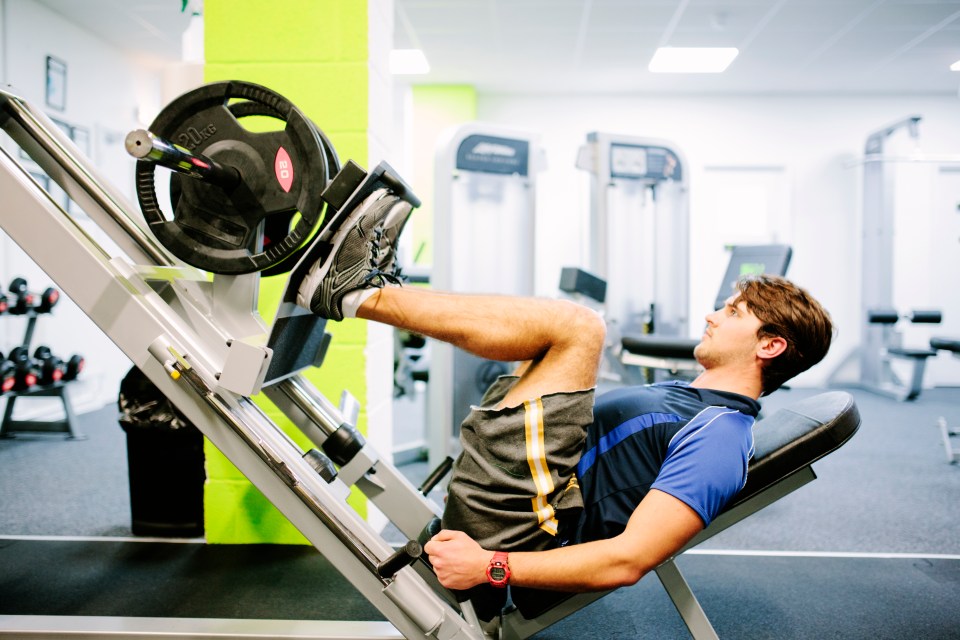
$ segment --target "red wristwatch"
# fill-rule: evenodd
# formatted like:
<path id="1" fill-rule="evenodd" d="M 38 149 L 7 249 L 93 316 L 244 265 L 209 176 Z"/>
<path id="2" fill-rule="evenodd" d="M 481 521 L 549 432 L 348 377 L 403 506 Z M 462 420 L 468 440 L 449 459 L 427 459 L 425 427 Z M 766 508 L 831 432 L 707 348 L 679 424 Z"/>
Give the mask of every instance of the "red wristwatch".
<path id="1" fill-rule="evenodd" d="M 508 564 L 508 554 L 505 552 L 495 552 L 486 570 L 486 575 L 489 583 L 494 587 L 503 588 L 507 586 L 511 574 Z"/>

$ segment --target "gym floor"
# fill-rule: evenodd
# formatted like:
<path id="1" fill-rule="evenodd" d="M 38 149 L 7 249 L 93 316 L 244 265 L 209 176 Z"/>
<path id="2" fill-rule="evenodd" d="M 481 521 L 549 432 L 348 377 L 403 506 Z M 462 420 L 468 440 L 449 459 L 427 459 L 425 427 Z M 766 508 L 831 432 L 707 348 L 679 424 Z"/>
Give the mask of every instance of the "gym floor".
<path id="1" fill-rule="evenodd" d="M 948 464 L 935 423 L 940 415 L 960 424 L 960 389 L 928 389 L 914 402 L 900 403 L 853 389 L 864 422 L 859 432 L 842 448 L 814 466 L 818 480 L 717 536 L 677 561 L 721 638 L 956 638 L 960 623 L 960 506 L 960 465 Z M 205 545 L 200 541 L 158 541 L 131 537 L 125 437 L 113 406 L 81 416 L 80 429 L 88 438 L 79 442 L 47 437 L 0 439 L 0 615 L 69 615 L 230 618 L 382 620 L 382 616 L 310 547 L 271 545 Z M 619 590 L 535 636 L 541 638 L 686 638 L 685 627 L 653 575 L 633 587 Z M 764 401 L 764 413 L 817 392 L 807 389 L 782 390 Z M 401 467 L 416 481 L 423 473 L 423 464 Z"/>

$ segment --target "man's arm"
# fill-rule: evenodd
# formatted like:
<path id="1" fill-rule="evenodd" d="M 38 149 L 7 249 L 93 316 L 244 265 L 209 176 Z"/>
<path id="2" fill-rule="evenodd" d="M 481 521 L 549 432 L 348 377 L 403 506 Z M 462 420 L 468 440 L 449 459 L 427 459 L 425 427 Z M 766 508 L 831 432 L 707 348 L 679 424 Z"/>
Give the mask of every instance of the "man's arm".
<path id="1" fill-rule="evenodd" d="M 623 533 L 613 538 L 538 552 L 509 552 L 510 585 L 569 591 L 599 591 L 634 584 L 648 572 L 673 555 L 703 528 L 703 522 L 696 512 L 683 502 L 664 492 L 651 490 L 632 514 Z M 440 581 L 447 588 L 462 590 L 487 581 L 485 571 L 494 551 L 483 549 L 463 532 L 445 530 L 436 535 L 425 547 Z"/>

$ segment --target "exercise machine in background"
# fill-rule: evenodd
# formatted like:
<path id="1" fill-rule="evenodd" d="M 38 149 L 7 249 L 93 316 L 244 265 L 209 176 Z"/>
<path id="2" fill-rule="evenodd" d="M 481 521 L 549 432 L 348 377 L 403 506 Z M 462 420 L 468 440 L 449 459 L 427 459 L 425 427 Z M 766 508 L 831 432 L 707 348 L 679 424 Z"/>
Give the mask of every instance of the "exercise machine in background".
<path id="1" fill-rule="evenodd" d="M 700 337 L 692 338 L 671 337 L 631 333 L 622 336 L 620 361 L 626 365 L 640 368 L 646 372 L 644 379 L 649 382 L 657 381 L 657 373 L 666 372 L 670 377 L 691 378 L 696 376 L 700 369 L 693 354 L 694 349 L 700 341 Z M 713 308 L 719 310 L 736 290 L 735 285 L 739 278 L 746 275 L 786 275 L 792 255 L 791 246 L 774 244 L 770 245 L 745 245 L 729 247 L 730 259 L 720 284 Z"/>
<path id="2" fill-rule="evenodd" d="M 576 166 L 590 173 L 590 243 L 586 270 L 607 282 L 605 305 L 608 333 L 615 344 L 621 335 L 641 333 L 673 338 L 687 337 L 689 329 L 689 227 L 688 170 L 683 154 L 667 141 L 593 132 L 579 150 Z"/>
<path id="3" fill-rule="evenodd" d="M 528 296 L 534 292 L 536 178 L 544 163 L 538 137 L 532 134 L 481 123 L 470 123 L 455 128 L 438 144 L 435 163 L 434 250 L 431 284 L 438 290 L 462 293 L 491 293 Z M 427 390 L 428 460 L 432 468 L 458 449 L 459 425 L 497 376 L 510 372 L 509 364 L 484 360 L 448 345 L 434 341 L 430 343 L 429 378 Z"/>
<path id="4" fill-rule="evenodd" d="M 960 462 L 960 449 L 955 448 L 953 443 L 956 438 L 960 437 L 960 431 L 955 427 L 950 427 L 946 416 L 940 416 L 937 421 L 937 426 L 940 432 L 947 459 L 951 464 Z M 930 340 L 930 347 L 934 350 L 947 352 L 956 357 L 960 357 L 960 340 L 954 338 L 942 337 L 932 337 Z"/>
<path id="5" fill-rule="evenodd" d="M 682 336 L 666 336 L 642 333 L 626 333 L 615 342 L 607 341 L 604 352 L 605 371 L 618 370 L 624 373 L 616 382 L 643 383 L 656 381 L 660 376 L 675 379 L 693 379 L 701 369 L 692 352 L 701 339 Z M 737 280 L 742 276 L 763 274 L 785 276 L 793 253 L 789 245 L 774 244 L 769 245 L 740 245 L 727 247 L 730 257 L 714 303 L 714 310 L 723 307 L 727 298 L 734 293 Z M 565 268 L 561 275 L 560 290 L 567 294 L 575 296 L 602 311 L 605 293 L 605 281 L 577 268 Z"/>
<path id="6" fill-rule="evenodd" d="M 939 309 L 917 309 L 905 312 L 897 309 L 895 302 L 894 281 L 896 214 L 896 164 L 905 158 L 887 157 L 884 150 L 891 136 L 905 131 L 913 141 L 919 140 L 920 115 L 912 115 L 871 133 L 865 143 L 863 165 L 861 284 L 860 345 L 830 374 L 829 383 L 835 386 L 851 385 L 900 401 L 913 400 L 921 394 L 927 359 L 936 355 L 936 350 L 925 347 L 913 348 L 904 345 L 902 327 L 907 323 L 914 325 L 941 324 L 943 315 Z M 909 161 L 924 160 L 919 155 Z M 906 373 L 897 371 L 897 366 L 905 369 Z"/>

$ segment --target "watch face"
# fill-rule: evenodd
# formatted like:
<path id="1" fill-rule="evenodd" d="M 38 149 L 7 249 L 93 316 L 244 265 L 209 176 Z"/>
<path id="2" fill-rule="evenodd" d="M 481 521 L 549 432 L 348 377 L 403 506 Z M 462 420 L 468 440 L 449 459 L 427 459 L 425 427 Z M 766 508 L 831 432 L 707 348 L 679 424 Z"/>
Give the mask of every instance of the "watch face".
<path id="1" fill-rule="evenodd" d="M 495 566 L 490 568 L 489 574 L 490 578 L 494 581 L 500 581 L 504 580 L 506 576 L 506 572 L 504 568 Z"/>

